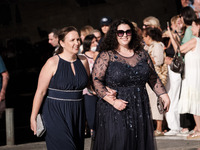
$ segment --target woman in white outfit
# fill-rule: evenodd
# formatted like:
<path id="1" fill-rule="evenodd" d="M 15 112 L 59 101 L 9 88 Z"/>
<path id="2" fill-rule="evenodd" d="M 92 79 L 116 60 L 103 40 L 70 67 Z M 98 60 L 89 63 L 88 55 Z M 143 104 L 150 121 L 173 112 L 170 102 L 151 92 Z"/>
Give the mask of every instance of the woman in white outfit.
<path id="1" fill-rule="evenodd" d="M 165 115 L 165 116 L 169 130 L 168 132 L 164 133 L 164 135 L 177 135 L 180 131 L 180 115 L 178 112 L 178 103 L 180 95 L 181 84 L 182 78 L 181 80 L 181 75 L 180 73 L 176 73 L 171 70 L 169 65 L 171 64 L 175 53 L 175 51 L 172 45 L 171 40 L 169 40 L 167 47 L 165 50 L 166 54 L 165 63 L 168 64 L 168 77 L 166 87 L 166 89 L 170 98 L 171 102 L 171 104 L 169 110 Z M 171 32 L 176 35 L 178 40 L 179 38 L 179 37 L 182 32 L 181 27 L 182 29 L 182 24 L 183 24 L 179 16 L 180 15 L 176 15 L 171 18 L 171 26 L 172 30 Z M 168 31 L 167 31 L 162 35 L 165 37 L 169 37 Z"/>
<path id="2" fill-rule="evenodd" d="M 188 113 L 193 114 L 196 125 L 195 129 L 194 127 L 194 132 L 187 136 L 188 139 L 200 139 L 200 89 L 200 40 L 199 36 L 200 28 L 200 19 L 196 19 L 192 24 L 192 32 L 195 37 L 186 43 L 180 46 L 181 53 L 185 54 L 184 60 L 185 58 L 185 73 L 184 78 L 182 82 L 181 96 L 180 97 L 178 110 L 180 114 L 183 114 Z M 177 46 L 173 38 L 171 33 L 170 36 L 172 43 L 176 50 Z"/>

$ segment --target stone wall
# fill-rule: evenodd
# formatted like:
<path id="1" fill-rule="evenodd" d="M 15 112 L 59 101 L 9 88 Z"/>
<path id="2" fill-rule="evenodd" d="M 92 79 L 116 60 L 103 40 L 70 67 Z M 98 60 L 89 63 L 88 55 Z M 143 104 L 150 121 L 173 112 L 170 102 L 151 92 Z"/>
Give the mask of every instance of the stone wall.
<path id="1" fill-rule="evenodd" d="M 34 0 L 12 0 L 15 2 L 7 2 L 10 7 L 12 19 L 8 25 L 0 25 L 0 39 L 4 44 L 8 39 L 17 38 L 29 38 L 32 43 L 38 42 L 44 38 L 46 38 L 39 35 L 38 29 L 44 34 L 52 28 L 61 28 L 65 26 L 73 25 L 79 29 L 83 26 L 88 24 L 93 26 L 95 28 L 99 28 L 99 21 L 102 16 L 110 16 L 114 19 L 123 17 L 128 18 L 133 21 L 137 23 L 140 28 L 142 25 L 142 20 L 146 17 L 151 15 L 156 17 L 160 20 L 163 30 L 166 26 L 166 22 L 170 20 L 170 18 L 178 13 L 177 7 L 176 0 L 108 0 L 104 3 L 82 7 L 74 0 Z"/>

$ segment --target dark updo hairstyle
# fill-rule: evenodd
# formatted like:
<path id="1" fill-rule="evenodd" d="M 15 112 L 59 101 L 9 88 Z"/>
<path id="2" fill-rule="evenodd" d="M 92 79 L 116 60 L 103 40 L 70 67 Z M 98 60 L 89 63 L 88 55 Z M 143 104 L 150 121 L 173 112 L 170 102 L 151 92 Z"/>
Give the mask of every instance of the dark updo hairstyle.
<path id="1" fill-rule="evenodd" d="M 83 42 L 83 54 L 87 51 L 91 50 L 90 49 L 91 43 L 92 45 L 92 41 L 95 37 L 96 40 L 96 38 L 94 34 L 90 34 L 86 36 Z"/>
<path id="2" fill-rule="evenodd" d="M 156 28 L 149 27 L 144 29 L 143 28 L 143 33 L 145 37 L 148 36 L 154 41 L 161 42 L 162 40 L 162 33 L 160 29 Z"/>
<path id="3" fill-rule="evenodd" d="M 191 25 L 192 23 L 197 17 L 194 10 L 192 10 L 194 9 L 189 6 L 186 7 L 182 8 L 180 12 L 180 14 L 183 18 L 185 24 L 187 25 Z"/>
<path id="4" fill-rule="evenodd" d="M 100 45 L 100 52 L 103 51 L 107 51 L 111 50 L 112 51 L 115 53 L 116 51 L 114 50 L 118 49 L 119 44 L 117 38 L 117 34 L 116 34 L 118 26 L 122 24 L 127 24 L 131 29 L 132 34 L 131 39 L 131 40 L 128 46 L 129 46 L 129 48 L 134 50 L 134 52 L 138 52 L 138 51 L 142 50 L 141 39 L 137 33 L 136 29 L 135 28 L 131 22 L 127 19 L 117 19 L 119 20 L 115 20 L 111 25 L 110 28 L 101 44 Z"/>
<path id="5" fill-rule="evenodd" d="M 72 31 L 76 31 L 78 34 L 78 30 L 73 26 L 68 26 L 70 27 L 65 27 L 59 30 L 58 35 L 58 39 L 59 47 L 57 51 L 56 50 L 55 54 L 59 54 L 63 52 L 63 48 L 60 44 L 60 41 L 63 41 L 64 43 L 65 37 L 68 33 Z"/>

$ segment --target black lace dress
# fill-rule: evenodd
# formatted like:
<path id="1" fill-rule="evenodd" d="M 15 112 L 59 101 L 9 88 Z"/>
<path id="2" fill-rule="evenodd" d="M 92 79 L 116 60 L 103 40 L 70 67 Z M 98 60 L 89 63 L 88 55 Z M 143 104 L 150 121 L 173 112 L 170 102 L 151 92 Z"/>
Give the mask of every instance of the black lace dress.
<path id="1" fill-rule="evenodd" d="M 145 85 L 148 82 L 158 96 L 167 92 L 166 91 L 161 82 L 154 69 L 153 64 L 148 54 L 144 51 L 139 52 L 130 57 L 125 57 L 116 52 L 109 51 L 107 52 L 101 52 L 97 58 L 93 70 L 92 75 L 94 87 L 96 92 L 100 98 L 97 103 L 96 124 L 96 138 L 95 138 L 93 150 L 152 150 L 156 149 L 156 147 L 153 135 L 153 128 L 150 110 L 149 100 Z M 117 90 L 117 98 L 124 100 L 128 102 L 127 107 L 123 111 L 119 111 L 103 99 L 107 91 L 105 85 L 113 89 Z"/>

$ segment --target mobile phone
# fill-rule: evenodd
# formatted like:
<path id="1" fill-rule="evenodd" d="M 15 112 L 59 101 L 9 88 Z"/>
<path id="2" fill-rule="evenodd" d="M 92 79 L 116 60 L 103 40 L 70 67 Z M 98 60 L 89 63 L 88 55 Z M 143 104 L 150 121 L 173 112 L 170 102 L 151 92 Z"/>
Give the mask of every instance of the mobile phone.
<path id="1" fill-rule="evenodd" d="M 167 27 L 169 27 L 169 22 L 167 20 Z"/>

